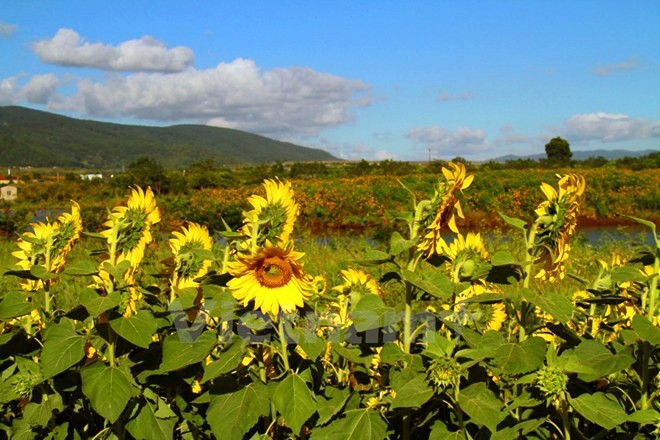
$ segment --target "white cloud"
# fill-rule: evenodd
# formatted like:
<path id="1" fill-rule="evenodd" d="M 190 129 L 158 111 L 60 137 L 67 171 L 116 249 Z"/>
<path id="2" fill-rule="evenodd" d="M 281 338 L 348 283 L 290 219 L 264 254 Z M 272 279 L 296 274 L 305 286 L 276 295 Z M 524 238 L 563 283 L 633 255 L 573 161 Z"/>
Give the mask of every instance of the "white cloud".
<path id="1" fill-rule="evenodd" d="M 77 32 L 71 29 L 59 29 L 53 38 L 39 41 L 32 45 L 32 49 L 42 62 L 64 66 L 87 67 L 109 70 L 134 71 L 173 72 L 181 71 L 192 65 L 194 54 L 190 48 L 181 46 L 168 49 L 165 44 L 149 36 L 145 36 L 139 39 L 125 41 L 117 46 L 113 46 L 102 43 L 89 43 L 84 41 Z"/>
<path id="2" fill-rule="evenodd" d="M 363 160 L 376 161 L 392 159 L 393 160 L 397 159 L 396 155 L 388 151 L 372 147 L 362 142 L 352 143 L 333 143 L 324 138 L 320 138 L 315 148 L 319 148 L 327 151 L 334 156 L 341 159 L 355 161 Z"/>
<path id="3" fill-rule="evenodd" d="M 0 80 L 0 105 L 13 105 L 18 103 L 20 99 L 20 92 L 19 77 L 10 77 L 5 79 Z"/>
<path id="4" fill-rule="evenodd" d="M 655 137 L 660 137 L 660 121 L 656 121 L 639 118 L 633 118 L 625 114 L 615 114 L 601 112 L 597 113 L 581 114 L 572 116 L 566 121 L 560 130 L 569 141 L 588 143 L 589 141 L 596 140 L 606 142 L 612 142 L 636 139 L 643 139 Z"/>
<path id="5" fill-rule="evenodd" d="M 526 135 L 518 133 L 515 130 L 512 125 L 505 125 L 500 128 L 500 136 L 495 139 L 495 145 L 500 146 L 511 146 L 511 145 L 528 143 L 532 142 L 533 139 Z"/>
<path id="6" fill-rule="evenodd" d="M 30 102 L 36 104 L 48 104 L 50 101 L 57 93 L 56 89 L 60 82 L 56 75 L 49 73 L 51 74 L 37 75 L 31 77 L 27 84 L 21 88 L 21 96 Z"/>
<path id="7" fill-rule="evenodd" d="M 5 37 L 9 37 L 17 30 L 18 26 L 14 24 L 7 23 L 0 21 L 0 36 Z"/>
<path id="8" fill-rule="evenodd" d="M 443 91 L 438 94 L 435 99 L 438 102 L 442 102 L 458 100 L 469 100 L 473 98 L 472 93 L 468 92 L 463 92 L 459 94 L 453 94 Z"/>
<path id="9" fill-rule="evenodd" d="M 437 125 L 409 129 L 405 136 L 417 144 L 422 144 L 426 149 L 430 149 L 437 154 L 443 156 L 451 155 L 472 156 L 490 150 L 490 146 L 486 139 L 485 131 L 481 129 L 458 128 L 453 132 Z"/>
<path id="10" fill-rule="evenodd" d="M 639 62 L 637 57 L 632 57 L 627 60 L 623 62 L 616 64 L 600 66 L 596 67 L 592 70 L 595 75 L 602 76 L 608 76 L 618 72 L 633 70 L 637 69 L 639 66 Z"/>
<path id="11" fill-rule="evenodd" d="M 76 94 L 55 105 L 54 109 L 75 111 L 98 117 L 125 117 L 161 121 L 175 121 L 186 120 L 234 128 L 267 135 L 287 136 L 314 135 L 326 128 L 349 122 L 353 119 L 351 108 L 368 105 L 368 86 L 362 82 L 299 67 L 283 68 L 261 71 L 252 60 L 238 59 L 228 63 L 222 63 L 211 69 L 199 70 L 190 68 L 182 72 L 168 74 L 143 72 L 112 77 L 105 82 L 95 82 L 86 79 L 78 82 Z"/>

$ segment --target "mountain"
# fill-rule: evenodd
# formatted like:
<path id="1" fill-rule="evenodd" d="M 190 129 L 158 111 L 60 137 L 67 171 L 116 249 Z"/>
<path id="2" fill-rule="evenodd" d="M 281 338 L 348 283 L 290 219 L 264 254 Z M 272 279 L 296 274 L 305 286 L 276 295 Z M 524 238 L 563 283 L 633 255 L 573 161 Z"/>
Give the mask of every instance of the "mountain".
<path id="1" fill-rule="evenodd" d="M 266 163 L 280 161 L 335 161 L 339 159 L 322 150 L 309 148 L 237 130 L 199 125 L 178 125 L 166 127 L 136 126 L 77 119 L 42 111 L 15 106 L 0 107 L 0 167 L 9 166 L 111 168 L 118 168 L 144 156 L 154 159 L 169 168 L 183 167 L 202 160 L 213 159 L 217 164 Z"/>
<path id="2" fill-rule="evenodd" d="M 573 150 L 572 160 L 582 161 L 589 158 L 602 157 L 608 160 L 614 160 L 626 157 L 638 157 L 650 154 L 655 152 L 658 150 L 620 150 L 622 149 L 612 150 L 597 149 L 583 151 L 577 150 Z M 538 154 L 522 156 L 513 155 L 509 154 L 492 159 L 491 160 L 495 162 L 504 162 L 514 160 L 524 160 L 529 159 L 534 160 L 545 159 L 547 154 Z"/>

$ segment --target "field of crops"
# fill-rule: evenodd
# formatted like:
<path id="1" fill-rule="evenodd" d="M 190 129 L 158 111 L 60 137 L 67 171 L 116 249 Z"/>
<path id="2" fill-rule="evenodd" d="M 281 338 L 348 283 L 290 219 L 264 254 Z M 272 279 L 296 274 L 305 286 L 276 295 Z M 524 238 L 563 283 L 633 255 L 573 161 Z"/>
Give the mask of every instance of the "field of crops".
<path id="1" fill-rule="evenodd" d="M 656 170 L 589 170 L 531 171 L 467 170 L 462 163 L 449 163 L 435 174 L 408 176 L 362 176 L 338 179 L 266 179 L 261 183 L 157 195 L 148 187 L 133 186 L 127 193 L 104 186 L 26 186 L 23 196 L 55 214 L 0 245 L 4 275 L 0 279 L 0 428 L 11 438 L 74 438 L 235 439 L 250 438 L 455 439 L 660 438 L 660 240 L 656 228 L 660 179 Z M 596 247 L 580 239 L 578 225 L 624 221 L 639 225 L 653 238 L 650 243 L 610 242 Z M 324 231 L 344 232 L 344 237 L 317 236 Z"/>

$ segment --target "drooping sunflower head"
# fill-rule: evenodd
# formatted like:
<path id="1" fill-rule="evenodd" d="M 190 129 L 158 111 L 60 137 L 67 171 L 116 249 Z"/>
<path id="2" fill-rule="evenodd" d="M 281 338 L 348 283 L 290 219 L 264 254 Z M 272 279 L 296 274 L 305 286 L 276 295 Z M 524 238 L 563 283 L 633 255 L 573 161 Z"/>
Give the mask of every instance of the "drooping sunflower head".
<path id="1" fill-rule="evenodd" d="M 418 221 L 418 228 L 421 239 L 418 245 L 418 250 L 427 257 L 442 253 L 444 241 L 440 234 L 448 227 L 453 233 L 459 233 L 456 224 L 456 216 L 464 218 L 461 205 L 457 196 L 459 192 L 469 187 L 474 179 L 474 174 L 467 175 L 465 164 L 449 162 L 449 168 L 442 167 L 443 178 L 438 181 L 434 194 Z"/>
<path id="2" fill-rule="evenodd" d="M 353 303 L 356 303 L 362 295 L 371 294 L 383 297 L 383 291 L 377 281 L 368 273 L 362 269 L 349 268 L 341 271 L 340 272 L 345 283 L 333 288 L 333 289 L 345 295 L 350 295 Z"/>
<path id="3" fill-rule="evenodd" d="M 72 208 L 70 213 L 63 213 L 54 221 L 31 223 L 32 232 L 25 232 L 17 242 L 19 249 L 11 254 L 19 260 L 17 264 L 22 268 L 28 270 L 34 265 L 40 265 L 50 272 L 56 273 L 62 270 L 66 262 L 66 257 L 76 241 L 79 237 L 82 230 L 82 221 L 79 204 L 72 202 Z M 23 288 L 32 289 L 41 285 L 40 281 L 25 280 L 22 284 Z"/>
<path id="4" fill-rule="evenodd" d="M 478 233 L 469 232 L 465 237 L 459 233 L 449 245 L 443 243 L 444 254 L 449 258 L 450 264 L 450 270 L 457 281 L 469 278 L 473 275 L 479 263 L 488 261 L 488 254 L 482 236 Z"/>
<path id="5" fill-rule="evenodd" d="M 486 293 L 500 292 L 495 286 L 490 286 L 482 282 L 472 283 L 468 288 L 457 294 L 453 306 L 447 305 L 444 307 L 453 313 L 446 318 L 461 325 L 471 324 L 484 333 L 489 330 L 499 330 L 507 319 L 506 308 L 504 304 L 500 302 L 471 302 L 470 299 Z"/>
<path id="6" fill-rule="evenodd" d="M 194 280 L 205 275 L 212 265 L 212 256 L 211 251 L 213 247 L 213 240 L 206 227 L 192 222 L 172 233 L 173 237 L 169 241 L 169 246 L 175 258 L 175 266 L 173 270 L 171 282 L 172 289 L 176 290 L 188 287 L 196 287 L 199 285 Z"/>
<path id="7" fill-rule="evenodd" d="M 71 212 L 66 212 L 57 217 L 58 229 L 58 234 L 54 237 L 53 250 L 54 257 L 52 261 L 55 271 L 63 268 L 66 262 L 66 257 L 76 241 L 78 240 L 83 229 L 82 219 L 80 207 L 76 202 L 72 202 Z"/>
<path id="8" fill-rule="evenodd" d="M 252 210 L 243 213 L 244 221 L 241 231 L 251 237 L 257 229 L 257 244 L 262 247 L 268 241 L 285 247 L 293 230 L 295 222 L 299 214 L 299 207 L 294 198 L 294 193 L 290 182 L 286 181 L 284 183 L 278 180 L 267 179 L 262 183 L 267 196 L 253 195 L 248 198 L 248 202 L 252 205 Z"/>
<path id="9" fill-rule="evenodd" d="M 235 298 L 245 306 L 253 300 L 255 309 L 276 317 L 280 310 L 286 314 L 304 306 L 304 301 L 312 295 L 315 289 L 311 282 L 311 277 L 306 274 L 300 261 L 303 255 L 299 252 L 294 252 L 292 243 L 286 248 L 277 247 L 268 242 L 265 247 L 261 248 L 254 254 L 237 254 L 236 261 L 228 263 L 228 273 L 234 277 L 228 282 L 227 286 Z"/>
<path id="10" fill-rule="evenodd" d="M 571 248 L 570 244 L 571 238 L 575 231 L 580 206 L 583 201 L 585 186 L 585 180 L 583 176 L 574 174 L 568 174 L 563 176 L 559 175 L 558 190 L 544 182 L 541 188 L 547 199 L 541 203 L 535 211 L 537 218 L 535 224 L 537 228 L 535 239 L 535 253 L 539 262 L 544 264 L 535 277 L 553 282 L 565 278 L 565 264 L 569 257 Z"/>
<path id="11" fill-rule="evenodd" d="M 100 233 L 106 237 L 111 254 L 111 259 L 114 258 L 115 264 L 123 260 L 129 261 L 132 268 L 137 267 L 143 258 L 145 247 L 152 241 L 151 226 L 160 221 L 160 212 L 153 193 L 149 186 L 145 192 L 139 187 L 134 187 L 125 206 L 116 206 L 110 214 L 104 225 L 108 228 Z"/>

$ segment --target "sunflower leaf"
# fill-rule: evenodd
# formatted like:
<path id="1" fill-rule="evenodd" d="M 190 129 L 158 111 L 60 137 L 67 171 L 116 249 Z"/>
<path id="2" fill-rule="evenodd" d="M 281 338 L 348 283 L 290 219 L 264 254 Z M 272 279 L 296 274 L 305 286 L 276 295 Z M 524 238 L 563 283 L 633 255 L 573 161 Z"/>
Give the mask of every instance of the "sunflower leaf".
<path id="1" fill-rule="evenodd" d="M 267 397 L 267 392 L 265 386 L 259 383 L 253 383 L 233 393 L 212 396 L 207 413 L 207 417 L 213 434 L 219 439 L 238 440 L 243 439 L 246 433 L 258 422 L 260 417 L 268 415 L 270 411 L 270 401 Z"/>
<path id="2" fill-rule="evenodd" d="M 317 404 L 314 396 L 303 379 L 297 374 L 292 373 L 287 376 L 276 388 L 272 397 L 272 401 L 276 410 L 281 413 L 288 426 L 293 430 L 294 434 L 300 433 L 303 425 L 317 410 Z"/>
<path id="3" fill-rule="evenodd" d="M 83 392 L 89 399 L 92 406 L 96 412 L 111 423 L 115 422 L 125 409 L 131 397 L 135 396 L 135 391 L 127 374 L 124 370 L 119 367 L 115 367 L 107 366 L 99 361 L 94 363 L 82 369 L 80 373 L 82 381 L 82 386 Z"/>
<path id="4" fill-rule="evenodd" d="M 327 426 L 314 429 L 311 438 L 313 440 L 334 440 L 339 438 L 349 440 L 381 440 L 386 437 L 388 428 L 387 424 L 383 419 L 378 410 L 367 408 L 346 410 L 343 417 L 335 420 Z"/>
<path id="5" fill-rule="evenodd" d="M 41 360 L 43 365 L 43 373 L 45 378 L 50 378 L 64 371 L 81 360 L 84 356 L 84 337 L 76 333 L 74 322 L 68 319 L 62 319 L 59 323 L 51 325 L 47 328 Z"/>
<path id="6" fill-rule="evenodd" d="M 597 392 L 593 394 L 585 393 L 576 398 L 569 397 L 569 402 L 572 407 L 586 419 L 597 424 L 606 429 L 612 429 L 626 421 L 627 415 L 625 411 L 615 399 L 602 392 Z"/>
<path id="7" fill-rule="evenodd" d="M 217 342 L 217 336 L 209 331 L 205 331 L 193 342 L 183 342 L 177 334 L 170 335 L 163 341 L 163 356 L 160 371 L 165 372 L 176 370 L 195 363 L 200 362 L 212 351 Z"/>
<path id="8" fill-rule="evenodd" d="M 135 345 L 144 348 L 148 348 L 152 341 L 152 337 L 158 328 L 157 322 L 153 315 L 147 310 L 139 310 L 136 315 L 127 317 L 121 316 L 110 321 L 110 325 L 113 330 L 123 338 Z"/>
<path id="9" fill-rule="evenodd" d="M 497 212 L 503 220 L 508 224 L 513 227 L 519 230 L 524 231 L 527 229 L 527 224 L 524 220 L 512 217 L 510 217 L 506 215 L 501 212 Z"/>
<path id="10" fill-rule="evenodd" d="M 204 373 L 201 382 L 202 383 L 212 380 L 223 374 L 229 373 L 238 367 L 245 355 L 246 341 L 242 338 L 238 337 L 234 337 L 230 345 L 223 351 L 219 354 L 219 358 L 208 365 L 204 366 Z"/>
<path id="11" fill-rule="evenodd" d="M 371 294 L 367 294 L 362 297 L 353 309 L 351 317 L 357 331 L 362 332 L 374 329 L 378 329 L 392 325 L 396 322 L 397 314 L 393 308 L 387 307 L 379 296 Z"/>
<path id="12" fill-rule="evenodd" d="M 30 313 L 36 306 L 32 303 L 27 301 L 26 298 L 25 292 L 17 291 L 12 291 L 5 295 L 0 302 L 0 319 L 7 320 L 22 316 Z"/>

